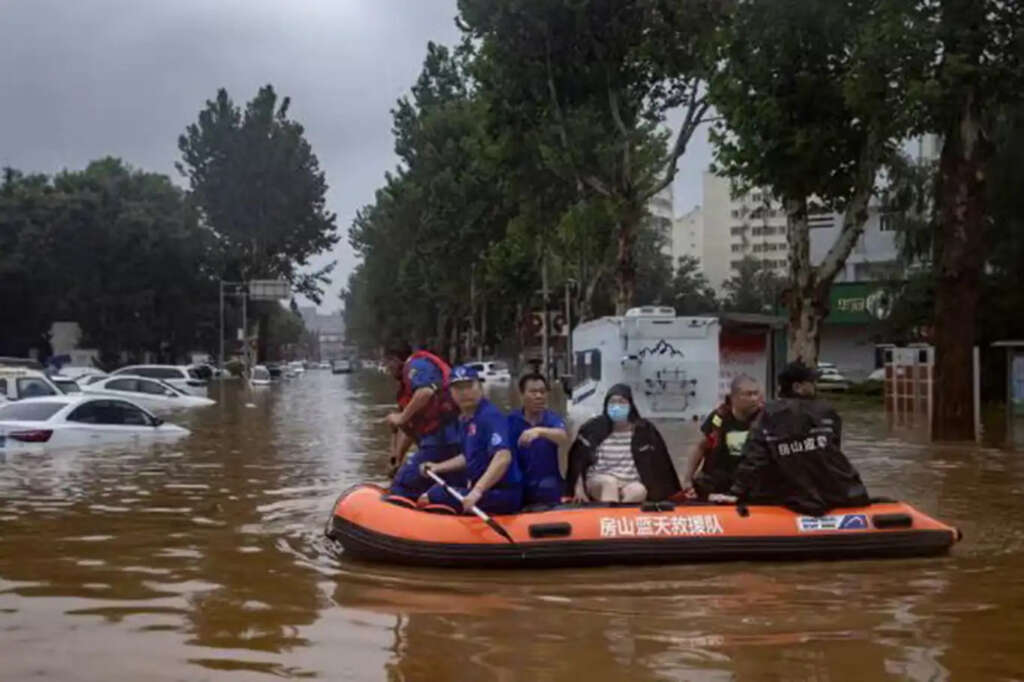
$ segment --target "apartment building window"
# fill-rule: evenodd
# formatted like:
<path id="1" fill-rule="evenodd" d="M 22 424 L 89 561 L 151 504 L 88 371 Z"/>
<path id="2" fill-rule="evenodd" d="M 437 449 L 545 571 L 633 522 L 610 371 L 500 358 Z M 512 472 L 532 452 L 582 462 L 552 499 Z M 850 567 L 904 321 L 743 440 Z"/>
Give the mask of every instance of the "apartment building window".
<path id="1" fill-rule="evenodd" d="M 742 244 L 732 244 L 731 247 L 731 251 L 735 253 L 741 252 L 742 250 Z"/>
<path id="2" fill-rule="evenodd" d="M 735 236 L 742 235 L 747 228 L 744 226 L 735 226 L 730 228 L 730 235 Z"/>
<path id="3" fill-rule="evenodd" d="M 738 270 L 739 267 L 742 262 L 741 260 L 732 260 L 734 261 L 730 261 L 730 267 L 735 270 Z"/>
<path id="4" fill-rule="evenodd" d="M 812 212 L 808 214 L 808 224 L 810 229 L 821 228 L 831 228 L 834 224 L 834 217 L 832 213 L 819 211 L 820 212 Z"/>
<path id="5" fill-rule="evenodd" d="M 756 253 L 760 253 L 763 249 L 763 245 L 759 244 L 755 244 L 753 247 L 753 252 Z"/>

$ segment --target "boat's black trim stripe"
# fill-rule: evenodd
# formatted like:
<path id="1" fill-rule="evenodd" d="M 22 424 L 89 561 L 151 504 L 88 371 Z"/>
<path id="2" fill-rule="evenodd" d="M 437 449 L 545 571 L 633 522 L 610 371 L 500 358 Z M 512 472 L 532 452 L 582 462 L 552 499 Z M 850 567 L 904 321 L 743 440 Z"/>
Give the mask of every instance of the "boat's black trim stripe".
<path id="1" fill-rule="evenodd" d="M 946 552 L 954 542 L 953 534 L 944 530 L 927 530 L 880 532 L 850 532 L 780 537 L 691 537 L 650 540 L 628 539 L 602 540 L 567 540 L 548 542 L 473 544 L 422 542 L 381 534 L 334 515 L 327 531 L 328 536 L 340 542 L 348 553 L 354 556 L 374 560 L 411 564 L 443 566 L 487 566 L 526 567 L 626 563 L 652 563 L 754 559 L 768 560 L 903 557 L 936 555 Z"/>

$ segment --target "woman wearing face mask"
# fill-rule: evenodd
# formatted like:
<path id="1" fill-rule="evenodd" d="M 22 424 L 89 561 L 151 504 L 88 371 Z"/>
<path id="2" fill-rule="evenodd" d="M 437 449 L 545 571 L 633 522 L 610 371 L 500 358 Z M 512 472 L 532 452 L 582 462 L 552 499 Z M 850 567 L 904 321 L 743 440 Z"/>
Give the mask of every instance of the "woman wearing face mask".
<path id="1" fill-rule="evenodd" d="M 605 502 L 633 502 L 666 500 L 681 491 L 679 480 L 663 439 L 655 426 L 641 417 L 633 401 L 631 389 L 622 383 L 610 388 L 605 398 L 603 414 L 593 418 L 583 424 L 569 451 L 565 493 L 580 503 L 589 499 Z"/>

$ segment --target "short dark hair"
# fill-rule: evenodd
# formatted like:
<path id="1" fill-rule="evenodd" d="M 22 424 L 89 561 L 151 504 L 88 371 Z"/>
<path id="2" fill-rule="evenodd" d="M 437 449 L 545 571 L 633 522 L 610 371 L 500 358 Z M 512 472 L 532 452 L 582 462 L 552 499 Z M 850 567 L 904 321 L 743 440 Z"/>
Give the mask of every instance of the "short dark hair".
<path id="1" fill-rule="evenodd" d="M 526 384 L 531 381 L 541 381 L 547 391 L 550 387 L 548 381 L 544 375 L 536 372 L 532 372 L 524 375 L 519 380 L 518 385 L 520 393 L 524 392 Z"/>

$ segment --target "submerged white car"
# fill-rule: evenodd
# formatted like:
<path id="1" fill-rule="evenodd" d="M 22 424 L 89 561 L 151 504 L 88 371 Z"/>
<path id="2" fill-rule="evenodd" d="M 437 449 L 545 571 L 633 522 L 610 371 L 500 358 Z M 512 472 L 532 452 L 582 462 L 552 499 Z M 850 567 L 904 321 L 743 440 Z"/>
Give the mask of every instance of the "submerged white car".
<path id="1" fill-rule="evenodd" d="M 196 369 L 187 366 L 169 365 L 134 365 L 120 368 L 110 375 L 127 375 L 161 380 L 188 394 L 202 396 L 206 396 L 208 382 L 200 376 Z"/>
<path id="2" fill-rule="evenodd" d="M 215 404 L 214 400 L 189 394 L 164 381 L 140 376 L 122 375 L 111 375 L 82 387 L 83 394 L 101 395 L 126 399 L 151 409 L 197 407 L 209 406 Z"/>
<path id="3" fill-rule="evenodd" d="M 508 365 L 502 361 L 485 361 L 481 362 L 466 363 L 468 366 L 476 369 L 480 377 L 485 384 L 506 384 L 511 382 L 511 374 Z"/>
<path id="4" fill-rule="evenodd" d="M 0 406 L 0 453 L 44 450 L 54 448 L 87 446 L 93 444 L 179 438 L 190 433 L 187 429 L 169 424 L 140 407 L 128 401 L 97 396 L 82 395 L 78 396 L 53 396 L 26 399 Z"/>
<path id="5" fill-rule="evenodd" d="M 267 367 L 260 365 L 256 365 L 253 369 L 250 378 L 251 385 L 256 386 L 266 386 L 271 384 L 272 380 L 271 375 Z"/>
<path id="6" fill-rule="evenodd" d="M 55 375 L 50 377 L 51 380 L 63 394 L 67 395 L 78 394 L 82 392 L 78 383 L 73 379 L 59 375 Z"/>
<path id="7" fill-rule="evenodd" d="M 0 404 L 10 401 L 16 401 L 29 398 L 53 395 L 62 395 L 61 391 L 44 372 L 23 367 L 0 366 Z"/>
<path id="8" fill-rule="evenodd" d="M 819 390 L 826 390 L 845 391 L 849 389 L 850 385 L 849 380 L 839 372 L 835 365 L 831 363 L 819 362 L 817 370 L 819 376 L 816 385 Z"/>

